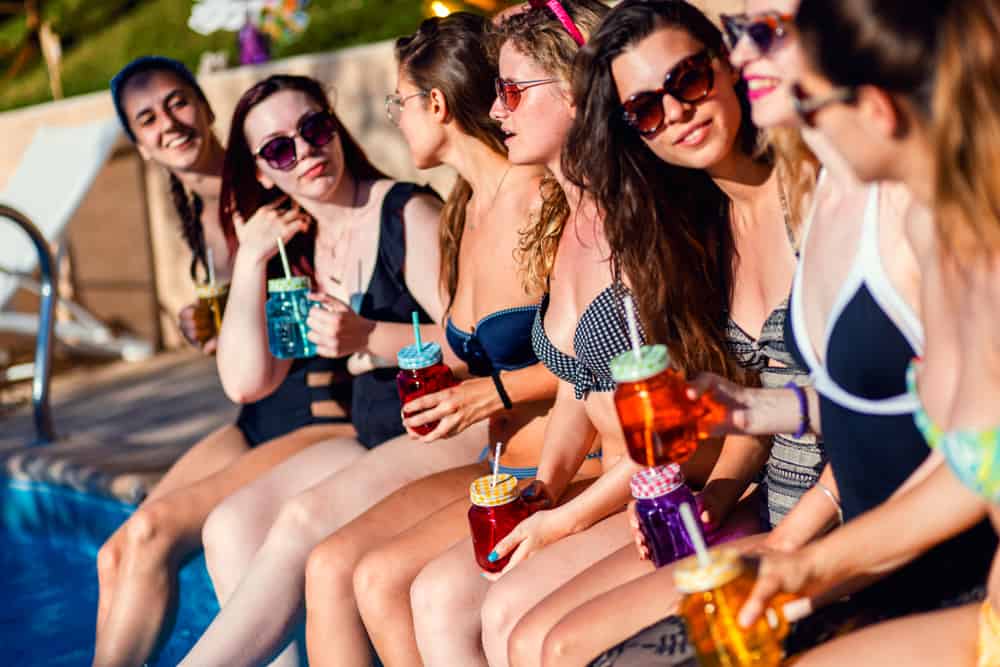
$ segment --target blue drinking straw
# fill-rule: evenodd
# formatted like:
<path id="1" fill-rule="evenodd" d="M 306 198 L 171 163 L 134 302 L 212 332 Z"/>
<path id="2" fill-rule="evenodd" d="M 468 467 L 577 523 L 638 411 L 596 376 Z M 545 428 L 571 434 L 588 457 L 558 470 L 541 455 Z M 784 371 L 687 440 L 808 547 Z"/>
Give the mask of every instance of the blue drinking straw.
<path id="1" fill-rule="evenodd" d="M 420 332 L 419 320 L 419 316 L 417 311 L 411 311 L 411 317 L 414 333 L 415 341 L 418 352 L 422 351 L 422 344 Z"/>

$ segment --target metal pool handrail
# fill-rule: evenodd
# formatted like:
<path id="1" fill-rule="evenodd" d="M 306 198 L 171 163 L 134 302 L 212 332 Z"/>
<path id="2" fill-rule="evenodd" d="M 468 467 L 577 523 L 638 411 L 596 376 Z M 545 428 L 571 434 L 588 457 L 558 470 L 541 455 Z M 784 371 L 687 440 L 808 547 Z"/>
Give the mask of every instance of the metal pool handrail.
<path id="1" fill-rule="evenodd" d="M 32 390 L 34 421 L 36 437 L 32 445 L 43 445 L 52 443 L 56 438 L 53 425 L 49 394 L 51 375 L 51 361 L 53 341 L 56 271 L 56 267 L 52 254 L 44 237 L 29 218 L 14 208 L 0 204 L 0 217 L 9 219 L 21 228 L 30 238 L 38 255 L 40 275 L 40 295 L 39 322 L 36 340 Z"/>

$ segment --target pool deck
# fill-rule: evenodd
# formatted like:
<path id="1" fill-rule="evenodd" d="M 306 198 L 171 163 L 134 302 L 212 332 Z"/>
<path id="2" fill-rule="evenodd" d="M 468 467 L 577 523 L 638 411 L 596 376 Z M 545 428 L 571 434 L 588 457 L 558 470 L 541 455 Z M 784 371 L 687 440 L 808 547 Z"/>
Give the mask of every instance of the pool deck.
<path id="1" fill-rule="evenodd" d="M 80 368 L 55 378 L 52 385 L 52 409 L 58 441 L 50 446 L 28 447 L 34 436 L 31 402 L 0 418 L 0 472 L 16 478 L 49 481 L 85 491 L 109 495 L 128 502 L 137 502 L 177 458 L 208 432 L 233 421 L 238 409 L 223 395 L 213 359 L 190 351 L 164 353 L 141 363 L 118 362 L 99 367 Z"/>

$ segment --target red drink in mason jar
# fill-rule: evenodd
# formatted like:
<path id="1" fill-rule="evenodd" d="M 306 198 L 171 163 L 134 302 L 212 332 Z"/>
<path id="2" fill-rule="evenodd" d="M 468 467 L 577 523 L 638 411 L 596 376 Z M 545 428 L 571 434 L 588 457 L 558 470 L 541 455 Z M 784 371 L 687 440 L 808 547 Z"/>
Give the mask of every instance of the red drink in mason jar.
<path id="1" fill-rule="evenodd" d="M 495 485 L 492 474 L 479 478 L 470 485 L 470 500 L 472 504 L 468 514 L 475 557 L 478 564 L 484 571 L 493 573 L 500 572 L 506 565 L 509 559 L 509 555 L 492 562 L 487 559 L 489 555 L 500 541 L 505 537 L 523 520 L 532 514 L 526 503 L 520 498 L 517 479 L 511 474 L 497 474 Z"/>
<path id="2" fill-rule="evenodd" d="M 437 392 L 458 384 L 449 367 L 442 362 L 441 346 L 434 342 L 419 344 L 415 344 L 404 347 L 398 354 L 397 360 L 400 370 L 396 378 L 399 395 L 403 405 L 419 397 Z M 420 435 L 426 435 L 435 429 L 439 422 L 435 421 L 412 429 Z"/>
<path id="3" fill-rule="evenodd" d="M 681 373 L 670 367 L 669 353 L 663 344 L 639 347 L 639 353 L 628 351 L 614 358 L 610 365 L 613 378 L 617 384 L 614 399 L 630 456 L 637 463 L 650 467 L 684 462 L 692 456 L 700 439 L 705 437 L 709 427 L 724 416 L 724 407 L 708 396 L 693 400 L 687 397 L 687 385 Z"/>

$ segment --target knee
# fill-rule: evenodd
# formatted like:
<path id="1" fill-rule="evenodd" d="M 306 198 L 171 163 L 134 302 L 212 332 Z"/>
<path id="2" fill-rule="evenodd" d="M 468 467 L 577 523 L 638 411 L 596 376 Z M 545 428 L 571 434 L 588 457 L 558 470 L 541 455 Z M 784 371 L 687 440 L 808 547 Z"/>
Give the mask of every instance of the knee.
<path id="1" fill-rule="evenodd" d="M 350 543 L 338 534 L 334 534 L 313 549 L 308 556 L 306 567 L 306 598 L 307 606 L 314 601 L 321 603 L 324 599 L 334 597 L 353 596 L 352 579 L 357 559 L 353 554 L 353 550 Z"/>
<path id="2" fill-rule="evenodd" d="M 513 628 L 506 640 L 507 653 L 510 665 L 535 665 L 539 663 L 544 635 L 539 637 L 540 633 L 536 625 L 532 623 L 530 614 Z"/>
<path id="3" fill-rule="evenodd" d="M 505 645 L 518 618 L 515 608 L 504 592 L 504 586 L 493 586 L 487 595 L 481 610 L 481 618 L 484 637 L 499 639 Z"/>
<path id="4" fill-rule="evenodd" d="M 405 573 L 405 569 L 400 567 L 400 555 L 389 549 L 376 549 L 363 556 L 358 563 L 353 574 L 353 590 L 359 606 L 374 611 L 387 608 L 402 597 L 407 605 L 410 585 L 409 577 Z"/>
<path id="5" fill-rule="evenodd" d="M 433 562 L 421 570 L 410 585 L 410 602 L 414 616 L 436 627 L 447 627 L 449 618 L 452 618 L 454 613 L 463 609 L 468 613 L 468 609 L 462 605 L 461 588 L 446 569 Z"/>
<path id="6" fill-rule="evenodd" d="M 144 559 L 160 557 L 166 557 L 173 545 L 177 532 L 173 518 L 175 514 L 167 503 L 153 503 L 147 506 L 140 507 L 128 521 L 124 537 L 125 547 L 128 551 L 142 554 Z M 111 551 L 116 550 L 113 546 Z"/>
<path id="7" fill-rule="evenodd" d="M 561 664 L 579 652 L 580 646 L 579 637 L 572 627 L 560 624 L 553 628 L 543 639 L 540 650 L 542 665 L 548 665 Z"/>
<path id="8" fill-rule="evenodd" d="M 202 541 L 206 562 L 210 570 L 219 562 L 224 552 L 225 547 L 230 544 L 239 530 L 238 517 L 237 513 L 232 511 L 227 502 L 223 502 L 209 513 L 202 528 Z"/>
<path id="9" fill-rule="evenodd" d="M 121 550 L 117 541 L 112 538 L 103 544 L 99 550 L 97 555 L 96 564 L 98 573 L 99 581 L 105 581 L 112 578 L 117 574 L 121 559 Z"/>

